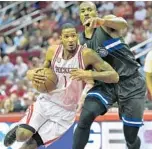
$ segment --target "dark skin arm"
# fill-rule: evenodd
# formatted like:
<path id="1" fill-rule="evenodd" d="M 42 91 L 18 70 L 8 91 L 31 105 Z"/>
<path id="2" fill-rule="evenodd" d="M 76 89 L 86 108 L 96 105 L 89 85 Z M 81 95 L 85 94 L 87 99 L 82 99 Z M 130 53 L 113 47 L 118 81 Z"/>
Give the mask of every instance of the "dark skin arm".
<path id="1" fill-rule="evenodd" d="M 87 38 L 91 38 L 92 34 L 93 34 L 93 30 L 91 29 L 98 27 L 102 27 L 111 37 L 116 38 L 121 36 L 121 31 L 127 28 L 128 26 L 127 22 L 122 18 L 121 17 L 117 17 L 113 15 L 107 15 L 102 18 L 96 17 L 88 19 L 83 25 L 85 26 L 85 35 Z M 85 25 L 89 24 L 89 26 L 87 26 Z"/>
<path id="2" fill-rule="evenodd" d="M 96 71 L 87 70 L 83 70 L 81 69 L 75 70 L 71 72 L 71 76 L 73 79 L 82 80 L 87 80 L 85 79 L 92 80 L 90 79 L 95 80 L 100 80 L 105 82 L 106 83 L 117 83 L 119 81 L 119 77 L 117 73 L 109 64 L 99 57 L 97 53 L 90 49 L 86 49 L 82 51 L 84 52 L 82 53 L 85 66 L 87 69 L 87 66 L 91 65 Z"/>

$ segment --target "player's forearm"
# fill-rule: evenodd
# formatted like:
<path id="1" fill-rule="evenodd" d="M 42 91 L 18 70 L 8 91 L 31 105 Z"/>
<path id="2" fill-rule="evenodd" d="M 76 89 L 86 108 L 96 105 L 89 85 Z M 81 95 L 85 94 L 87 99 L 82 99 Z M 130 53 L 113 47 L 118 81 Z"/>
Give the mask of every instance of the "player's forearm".
<path id="1" fill-rule="evenodd" d="M 98 80 L 102 81 L 106 83 L 118 83 L 119 79 L 119 77 L 118 73 L 117 73 L 114 71 L 104 71 L 100 72 L 92 71 L 92 77 L 94 80 Z"/>
<path id="2" fill-rule="evenodd" d="M 104 23 L 103 26 L 115 29 L 115 30 L 119 30 L 124 29 L 128 27 L 127 23 L 123 18 L 117 17 L 116 18 L 108 19 L 104 19 Z"/>
<path id="3" fill-rule="evenodd" d="M 149 91 L 152 97 L 152 73 L 146 73 L 146 84 Z"/>

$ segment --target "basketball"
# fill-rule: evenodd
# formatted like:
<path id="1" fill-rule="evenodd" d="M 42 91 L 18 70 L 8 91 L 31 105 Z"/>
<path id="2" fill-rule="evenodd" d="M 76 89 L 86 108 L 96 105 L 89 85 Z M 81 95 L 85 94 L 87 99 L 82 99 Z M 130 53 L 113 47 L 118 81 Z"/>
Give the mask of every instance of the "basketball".
<path id="1" fill-rule="evenodd" d="M 38 91 L 42 93 L 48 93 L 55 89 L 56 89 L 57 79 L 57 77 L 53 70 L 52 70 L 49 68 L 43 68 L 45 69 L 41 69 L 36 72 L 36 73 L 46 76 L 47 78 L 44 83 L 41 83 L 39 87 L 34 81 L 32 83 L 34 88 Z"/>

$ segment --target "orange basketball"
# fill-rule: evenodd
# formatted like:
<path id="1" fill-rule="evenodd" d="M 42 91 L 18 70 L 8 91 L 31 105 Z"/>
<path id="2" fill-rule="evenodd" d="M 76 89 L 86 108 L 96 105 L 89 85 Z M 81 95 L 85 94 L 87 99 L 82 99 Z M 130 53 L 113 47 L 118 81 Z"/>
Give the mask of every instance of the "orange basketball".
<path id="1" fill-rule="evenodd" d="M 37 73 L 43 75 L 45 75 L 47 78 L 45 82 L 39 85 L 41 86 L 39 86 L 36 84 L 35 84 L 34 80 L 32 83 L 34 88 L 38 90 L 39 92 L 44 93 L 48 93 L 53 90 L 56 89 L 57 79 L 57 77 L 53 70 L 52 70 L 49 68 L 43 68 L 45 69 L 41 69 L 36 72 Z"/>

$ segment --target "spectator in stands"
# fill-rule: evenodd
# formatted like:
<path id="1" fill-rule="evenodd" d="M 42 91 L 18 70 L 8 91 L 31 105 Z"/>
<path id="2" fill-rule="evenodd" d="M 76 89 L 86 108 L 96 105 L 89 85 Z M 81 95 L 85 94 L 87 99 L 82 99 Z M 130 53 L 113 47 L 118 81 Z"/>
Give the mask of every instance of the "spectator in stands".
<path id="1" fill-rule="evenodd" d="M 146 37 L 146 39 L 148 39 L 152 37 L 151 28 L 151 26 L 152 28 L 151 23 L 149 19 L 145 19 L 142 23 L 142 25 L 143 31 Z"/>
<path id="2" fill-rule="evenodd" d="M 9 77 L 13 79 L 14 75 L 14 66 L 10 61 L 10 60 L 8 56 L 4 56 L 3 59 L 2 64 L 0 66 L 0 77 Z"/>
<path id="3" fill-rule="evenodd" d="M 5 25 L 9 23 L 14 19 L 10 17 L 9 14 L 4 14 L 0 19 L 0 25 Z"/>
<path id="4" fill-rule="evenodd" d="M 100 6 L 98 9 L 102 14 L 103 11 L 103 14 L 106 10 L 107 11 L 111 12 L 114 8 L 114 3 L 112 2 L 105 2 L 101 5 Z"/>
<path id="5" fill-rule="evenodd" d="M 9 98 L 7 98 L 4 102 L 4 109 L 3 113 L 8 113 L 13 111 L 13 104 Z"/>
<path id="6" fill-rule="evenodd" d="M 28 65 L 25 63 L 24 62 L 22 57 L 21 56 L 17 56 L 16 58 L 15 71 L 15 77 L 20 78 L 18 79 L 23 79 L 21 78 L 25 77 L 26 73 L 28 69 Z"/>
<path id="7" fill-rule="evenodd" d="M 23 106 L 21 105 L 21 101 L 19 97 L 16 95 L 18 94 L 12 93 L 9 98 L 9 99 L 12 104 L 12 108 L 13 106 L 12 112 L 19 112 L 24 110 Z"/>
<path id="8" fill-rule="evenodd" d="M 24 94 L 22 102 L 22 105 L 25 111 L 31 104 L 32 106 L 33 102 L 35 102 L 35 98 L 36 100 L 35 95 L 33 92 L 28 92 Z"/>
<path id="9" fill-rule="evenodd" d="M 5 53 L 3 54 L 9 54 L 16 51 L 17 47 L 13 44 L 13 40 L 11 38 L 7 37 L 5 37 L 5 44 L 6 42 Z"/>
<path id="10" fill-rule="evenodd" d="M 35 31 L 29 38 L 29 46 L 30 50 L 36 49 L 36 50 L 41 48 L 42 42 L 43 44 L 43 36 L 42 38 L 40 30 L 35 30 Z"/>
<path id="11" fill-rule="evenodd" d="M 142 20 L 146 19 L 147 12 L 144 5 L 139 5 L 137 10 L 135 11 L 134 15 L 134 19 L 137 21 L 144 21 Z"/>
<path id="12" fill-rule="evenodd" d="M 72 25 L 73 23 L 75 27 L 80 26 L 80 24 L 81 24 L 79 19 L 78 18 L 77 14 L 76 13 L 72 13 L 71 18 Z"/>
<path id="13" fill-rule="evenodd" d="M 0 114 L 3 113 L 4 113 L 4 107 L 5 97 L 4 96 L 0 94 Z"/>
<path id="14" fill-rule="evenodd" d="M 19 97 L 23 97 L 24 94 L 27 90 L 27 88 L 24 84 L 24 80 L 22 80 L 16 79 L 16 81 L 12 87 L 10 88 L 9 92 L 12 93 L 18 94 L 16 95 Z"/>
<path id="15" fill-rule="evenodd" d="M 29 64 L 27 65 L 29 65 L 29 69 L 37 68 L 40 67 L 42 63 L 41 63 L 39 58 L 37 57 L 32 57 Z"/>
<path id="16" fill-rule="evenodd" d="M 20 48 L 24 48 L 28 43 L 28 42 L 27 38 L 26 38 L 21 30 L 18 30 L 16 33 L 16 35 L 13 40 L 16 47 L 18 47 L 20 50 Z"/>
<path id="17" fill-rule="evenodd" d="M 63 13 L 63 15 L 60 19 L 58 23 L 59 25 L 59 29 L 63 24 L 68 23 L 72 23 L 72 21 L 70 17 L 69 11 L 67 10 L 66 9 Z"/>
<path id="18" fill-rule="evenodd" d="M 1 54 L 4 55 L 5 55 L 6 51 L 6 49 L 7 45 L 3 36 L 0 36 L 0 44 Z"/>
<path id="19" fill-rule="evenodd" d="M 61 43 L 59 35 L 57 32 L 54 32 L 52 35 L 52 36 L 48 41 L 49 46 L 55 45 L 59 45 Z"/>

